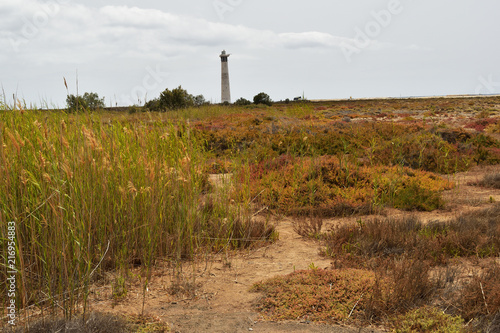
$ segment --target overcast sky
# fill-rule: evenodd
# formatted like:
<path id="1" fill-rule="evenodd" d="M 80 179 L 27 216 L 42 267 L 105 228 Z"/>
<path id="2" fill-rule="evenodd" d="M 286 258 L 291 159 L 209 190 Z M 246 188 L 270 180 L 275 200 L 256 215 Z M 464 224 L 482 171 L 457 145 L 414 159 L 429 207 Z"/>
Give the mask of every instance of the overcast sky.
<path id="1" fill-rule="evenodd" d="M 28 103 L 64 107 L 67 91 L 62 77 L 66 78 L 70 95 L 78 93 L 95 92 L 104 97 L 107 105 L 128 105 L 157 97 L 165 88 L 174 88 L 180 85 L 194 95 L 203 94 L 208 101 L 220 102 L 220 54 L 223 49 L 230 53 L 229 64 L 232 100 L 241 97 L 249 99 L 261 91 L 268 93 L 274 101 L 304 95 L 308 99 L 420 96 L 456 94 L 485 94 L 500 93 L 500 19 L 500 0 L 370 0 L 189 0 L 184 1 L 154 0 L 130 1 L 106 0 L 0 0 L 0 83 L 10 104 L 13 93 Z"/>

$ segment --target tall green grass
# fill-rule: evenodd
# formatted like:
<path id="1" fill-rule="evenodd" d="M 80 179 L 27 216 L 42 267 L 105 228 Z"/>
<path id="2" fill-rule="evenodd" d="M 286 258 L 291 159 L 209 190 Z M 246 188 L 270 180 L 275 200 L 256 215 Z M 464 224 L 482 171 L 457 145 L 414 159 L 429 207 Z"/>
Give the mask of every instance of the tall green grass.
<path id="1" fill-rule="evenodd" d="M 193 258 L 200 252 L 231 246 L 243 246 L 241 239 L 248 241 L 271 235 L 272 230 L 263 235 L 253 229 L 249 217 L 248 198 L 244 198 L 237 204 L 229 200 L 229 190 L 216 192 L 203 171 L 209 155 L 202 149 L 203 145 L 192 136 L 185 122 L 169 122 L 153 120 L 132 122 L 112 120 L 103 122 L 102 116 L 94 114 L 65 114 L 61 112 L 20 111 L 0 112 L 0 229 L 2 235 L 7 235 L 7 223 L 15 220 L 17 227 L 18 261 L 18 307 L 25 307 L 34 304 L 63 308 L 69 318 L 78 307 L 85 307 L 90 285 L 107 270 L 118 269 L 125 271 L 132 265 L 141 265 L 146 288 L 150 269 L 159 257 L 176 262 Z M 0 240 L 0 301 L 4 303 L 6 295 L 6 238 Z M 206 196 L 210 196 L 210 205 L 203 205 Z"/>

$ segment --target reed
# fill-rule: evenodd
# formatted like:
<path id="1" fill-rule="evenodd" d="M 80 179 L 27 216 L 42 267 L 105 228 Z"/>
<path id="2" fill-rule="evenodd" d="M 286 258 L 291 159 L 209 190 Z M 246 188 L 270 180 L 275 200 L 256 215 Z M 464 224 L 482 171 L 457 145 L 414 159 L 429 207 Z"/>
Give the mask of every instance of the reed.
<path id="1" fill-rule="evenodd" d="M 210 156 L 203 148 L 203 144 L 194 137 L 185 121 L 169 121 L 153 119 L 142 121 L 104 120 L 105 115 L 31 111 L 21 110 L 0 112 L 0 234 L 7 235 L 7 222 L 15 221 L 17 229 L 18 307 L 22 308 L 35 304 L 64 310 L 65 317 L 72 317 L 77 309 L 86 308 L 90 285 L 109 270 L 118 270 L 125 278 L 129 267 L 141 266 L 145 290 L 153 266 L 159 257 L 175 263 L 192 258 L 203 252 L 226 246 L 241 247 L 245 240 L 250 241 L 270 236 L 248 231 L 253 227 L 249 217 L 248 198 L 244 198 L 238 203 L 229 201 L 229 191 L 215 191 L 209 182 L 204 166 Z M 6 239 L 1 239 L 0 302 L 6 302 Z M 208 196 L 212 197 L 209 208 L 200 204 Z"/>

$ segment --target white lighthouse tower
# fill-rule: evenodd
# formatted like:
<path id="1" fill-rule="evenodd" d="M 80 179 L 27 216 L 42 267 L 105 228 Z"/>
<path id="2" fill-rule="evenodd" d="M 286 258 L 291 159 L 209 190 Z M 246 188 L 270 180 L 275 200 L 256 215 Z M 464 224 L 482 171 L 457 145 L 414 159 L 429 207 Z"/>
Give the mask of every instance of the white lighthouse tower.
<path id="1" fill-rule="evenodd" d="M 221 60 L 221 103 L 231 103 L 230 84 L 229 79 L 228 58 L 231 54 L 226 54 L 226 50 L 223 50 L 220 56 Z"/>

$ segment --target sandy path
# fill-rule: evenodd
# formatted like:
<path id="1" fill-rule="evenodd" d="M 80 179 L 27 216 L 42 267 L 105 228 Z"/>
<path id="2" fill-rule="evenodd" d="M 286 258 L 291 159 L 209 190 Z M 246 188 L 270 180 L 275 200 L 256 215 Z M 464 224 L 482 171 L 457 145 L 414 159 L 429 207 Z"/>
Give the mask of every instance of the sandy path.
<path id="1" fill-rule="evenodd" d="M 256 282 L 278 275 L 288 274 L 296 270 L 306 269 L 313 263 L 316 267 L 325 268 L 330 267 L 331 261 L 319 255 L 318 243 L 302 237 L 294 232 L 291 219 L 285 218 L 276 224 L 280 236 L 278 241 L 271 245 L 244 253 L 239 252 L 231 256 L 222 255 L 209 261 L 208 266 L 204 262 L 184 267 L 183 281 L 191 281 L 194 270 L 196 277 L 196 297 L 183 296 L 179 294 L 173 296 L 169 294 L 168 288 L 171 284 L 172 271 L 165 267 L 158 267 L 155 271 L 148 289 L 145 307 L 146 315 L 169 325 L 173 332 L 189 333 L 196 332 L 334 332 L 340 333 L 377 332 L 371 329 L 361 329 L 306 323 L 301 323 L 300 318 L 295 322 L 278 323 L 272 322 L 261 322 L 259 313 L 255 312 L 255 304 L 261 294 L 249 292 L 250 287 Z M 142 297 L 140 283 L 129 287 L 128 296 L 113 307 L 109 297 L 110 290 L 103 292 L 101 300 L 92 306 L 92 310 L 137 316 L 141 313 Z"/>
<path id="2" fill-rule="evenodd" d="M 205 276 L 201 278 L 202 286 L 198 293 L 201 297 L 196 301 L 173 304 L 165 304 L 159 312 L 157 308 L 150 310 L 158 311 L 159 317 L 170 323 L 174 332 L 332 332 L 359 332 L 358 329 L 309 324 L 297 322 L 281 323 L 259 322 L 259 314 L 255 312 L 253 305 L 262 295 L 248 292 L 253 283 L 273 276 L 287 274 L 299 269 L 307 269 L 311 263 L 318 267 L 326 268 L 330 266 L 330 261 L 318 255 L 318 245 L 313 241 L 304 239 L 295 233 L 289 219 L 283 219 L 277 226 L 281 238 L 274 244 L 245 254 L 215 262 Z M 372 330 L 363 330 L 364 333 Z"/>

